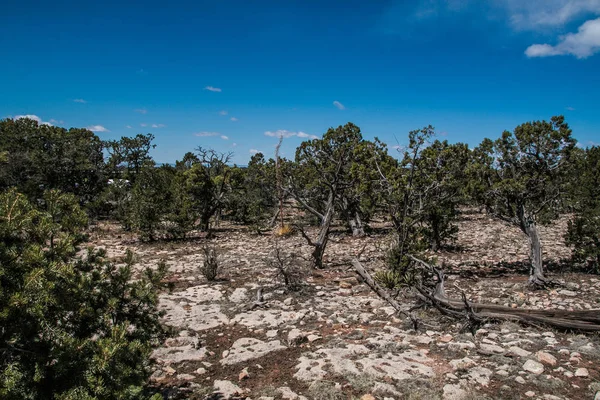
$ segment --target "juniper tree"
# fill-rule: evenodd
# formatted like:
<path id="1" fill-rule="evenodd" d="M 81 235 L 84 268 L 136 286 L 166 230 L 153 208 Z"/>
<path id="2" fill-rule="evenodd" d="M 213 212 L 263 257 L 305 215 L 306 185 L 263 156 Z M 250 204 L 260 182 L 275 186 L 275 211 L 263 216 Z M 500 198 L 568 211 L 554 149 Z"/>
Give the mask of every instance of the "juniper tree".
<path id="1" fill-rule="evenodd" d="M 505 131 L 500 138 L 495 141 L 486 138 L 475 151 L 470 170 L 475 181 L 472 185 L 474 194 L 487 208 L 492 215 L 519 228 L 527 238 L 530 246 L 530 284 L 534 286 L 544 286 L 547 282 L 544 273 L 541 244 L 537 224 L 549 222 L 556 218 L 565 186 L 565 180 L 569 161 L 575 142 L 571 135 L 571 130 L 562 116 L 555 116 L 549 121 L 538 121 L 528 122 L 516 127 L 513 132 Z"/>
<path id="2" fill-rule="evenodd" d="M 571 206 L 575 211 L 575 216 L 569 223 L 566 238 L 567 244 L 573 247 L 573 259 L 577 262 L 586 263 L 593 270 L 600 274 L 600 147 L 594 146 L 586 150 L 574 165 L 572 177 Z"/>

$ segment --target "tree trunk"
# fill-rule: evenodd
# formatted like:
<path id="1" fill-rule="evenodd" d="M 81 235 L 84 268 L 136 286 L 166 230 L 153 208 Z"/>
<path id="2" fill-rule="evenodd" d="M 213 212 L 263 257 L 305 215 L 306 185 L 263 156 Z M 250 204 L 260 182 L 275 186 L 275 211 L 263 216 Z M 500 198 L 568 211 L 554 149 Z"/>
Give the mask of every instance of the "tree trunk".
<path id="1" fill-rule="evenodd" d="M 535 286 L 544 286 L 546 282 L 543 269 L 542 250 L 539 236 L 535 222 L 528 222 L 525 226 L 525 232 L 529 240 L 530 248 L 530 260 L 531 264 L 530 271 L 529 283 Z"/>
<path id="2" fill-rule="evenodd" d="M 358 212 L 356 212 L 353 217 L 349 217 L 348 220 L 349 225 L 352 231 L 352 235 L 355 237 L 360 237 L 365 236 L 364 226 Z"/>
<path id="3" fill-rule="evenodd" d="M 519 225 L 523 233 L 527 236 L 530 247 L 530 269 L 529 284 L 535 287 L 544 287 L 547 282 L 543 271 L 542 250 L 539 235 L 536 224 L 534 219 L 530 217 L 523 206 L 519 206 L 517 216 L 519 221 Z"/>
<path id="4" fill-rule="evenodd" d="M 313 243 L 314 249 L 312 253 L 313 261 L 315 268 L 319 269 L 323 268 L 323 264 L 322 260 L 326 245 L 328 241 L 329 235 L 329 231 L 331 223 L 333 219 L 334 213 L 334 197 L 331 193 L 328 200 L 326 212 L 322 221 L 321 222 L 319 233 L 317 239 Z"/>

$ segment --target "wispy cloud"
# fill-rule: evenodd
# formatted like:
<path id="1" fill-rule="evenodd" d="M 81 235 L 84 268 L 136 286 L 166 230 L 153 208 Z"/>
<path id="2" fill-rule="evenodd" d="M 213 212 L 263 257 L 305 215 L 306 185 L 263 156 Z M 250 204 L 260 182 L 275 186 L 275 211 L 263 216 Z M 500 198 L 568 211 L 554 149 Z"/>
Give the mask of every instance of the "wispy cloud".
<path id="1" fill-rule="evenodd" d="M 234 142 L 233 144 L 232 142 L 232 147 L 236 147 L 237 145 L 238 144 Z"/>
<path id="2" fill-rule="evenodd" d="M 103 126 L 101 125 L 92 125 L 87 127 L 85 128 L 93 132 L 108 132 L 110 131 Z"/>
<path id="3" fill-rule="evenodd" d="M 65 121 L 61 120 L 50 119 L 50 124 L 64 124 L 64 122 Z"/>
<path id="4" fill-rule="evenodd" d="M 219 115 L 224 116 L 225 116 L 229 113 L 225 110 L 223 110 L 219 112 Z"/>
<path id="5" fill-rule="evenodd" d="M 147 127 L 147 124 L 145 123 L 141 123 L 140 126 L 143 127 Z"/>
<path id="6" fill-rule="evenodd" d="M 222 92 L 222 89 L 220 88 L 215 87 L 211 86 L 207 86 L 203 89 L 213 92 Z"/>
<path id="7" fill-rule="evenodd" d="M 237 122 L 238 120 L 239 119 L 235 117 L 231 117 L 230 120 L 234 122 Z"/>
<path id="8" fill-rule="evenodd" d="M 567 109 L 566 110 L 570 111 L 574 111 L 577 110 L 573 107 L 569 106 L 565 108 Z"/>
<path id="9" fill-rule="evenodd" d="M 221 139 L 225 140 L 229 140 L 229 137 L 225 135 L 221 135 L 221 137 L 220 135 Z"/>
<path id="10" fill-rule="evenodd" d="M 314 139 L 318 138 L 317 136 L 308 134 L 304 132 L 300 131 L 301 132 L 296 132 L 285 130 L 278 130 L 276 131 L 268 131 L 264 132 L 265 135 L 271 137 L 275 137 L 280 138 L 278 137 L 288 138 L 296 136 L 302 138 L 309 138 Z"/>
<path id="11" fill-rule="evenodd" d="M 251 154 L 255 154 L 260 152 L 259 150 L 255 149 L 250 149 L 249 152 Z"/>
<path id="12" fill-rule="evenodd" d="M 203 132 L 198 132 L 194 134 L 195 136 L 202 137 L 220 136 L 221 135 L 217 132 L 213 132 L 201 131 Z"/>
<path id="13" fill-rule="evenodd" d="M 490 4 L 506 9 L 511 26 L 518 30 L 546 30 L 562 26 L 586 14 L 596 14 L 600 13 L 600 0 L 530 0 L 526 1 L 518 0 L 496 0 Z"/>
<path id="14" fill-rule="evenodd" d="M 167 126 L 163 124 L 162 124 L 152 124 L 151 127 L 154 128 L 163 128 Z"/>
<path id="15" fill-rule="evenodd" d="M 580 26 L 577 33 L 569 33 L 560 37 L 559 41 L 556 45 L 544 44 L 535 44 L 528 47 L 524 53 L 529 57 L 543 57 L 563 55 L 572 55 L 579 59 L 584 59 L 600 51 L 600 18 L 586 22 Z"/>
<path id="16" fill-rule="evenodd" d="M 87 103 L 87 101 L 83 99 L 79 98 L 78 99 L 74 99 L 73 102 L 85 104 Z"/>
<path id="17" fill-rule="evenodd" d="M 126 128 L 131 129 L 132 129 L 132 126 L 128 125 L 126 125 Z"/>
<path id="18" fill-rule="evenodd" d="M 336 100 L 337 101 L 333 101 L 333 105 L 340 110 L 345 110 L 345 106 L 340 102 Z"/>
<path id="19" fill-rule="evenodd" d="M 138 108 L 140 109 L 135 109 L 134 111 L 141 114 L 147 114 L 147 109 L 143 108 Z"/>

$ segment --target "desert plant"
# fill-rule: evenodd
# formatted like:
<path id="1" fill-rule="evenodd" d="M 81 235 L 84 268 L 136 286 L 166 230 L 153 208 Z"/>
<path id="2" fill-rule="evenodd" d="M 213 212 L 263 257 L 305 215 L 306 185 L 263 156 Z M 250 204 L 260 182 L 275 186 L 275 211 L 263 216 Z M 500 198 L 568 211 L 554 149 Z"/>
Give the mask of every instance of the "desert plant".
<path id="1" fill-rule="evenodd" d="M 284 254 L 277 243 L 270 257 L 267 261 L 267 265 L 271 268 L 275 270 L 274 275 L 274 280 L 282 280 L 287 288 L 294 291 L 299 290 L 302 284 L 307 269 L 296 253 Z"/>
<path id="2" fill-rule="evenodd" d="M 203 248 L 204 258 L 200 271 L 205 278 L 210 282 L 215 281 L 218 275 L 220 268 L 218 253 L 216 247 L 206 244 Z"/>

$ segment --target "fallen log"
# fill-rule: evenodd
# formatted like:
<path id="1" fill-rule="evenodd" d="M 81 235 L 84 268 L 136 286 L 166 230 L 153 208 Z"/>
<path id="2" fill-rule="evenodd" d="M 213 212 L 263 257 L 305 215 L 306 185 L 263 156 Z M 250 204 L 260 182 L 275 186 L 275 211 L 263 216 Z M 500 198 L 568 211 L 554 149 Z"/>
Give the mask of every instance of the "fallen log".
<path id="1" fill-rule="evenodd" d="M 469 302 L 464 297 L 462 301 L 447 298 L 444 289 L 444 275 L 436 268 L 418 259 L 411 256 L 413 260 L 435 272 L 439 280 L 434 289 L 426 288 L 422 286 L 415 288 L 418 299 L 434 307 L 443 313 L 457 319 L 465 318 L 478 320 L 511 321 L 531 325 L 545 325 L 559 329 L 592 332 L 600 332 L 600 310 L 581 310 L 577 311 L 557 310 L 540 310 L 508 307 L 491 304 Z M 351 262 L 355 270 L 375 293 L 400 313 L 409 317 L 416 323 L 413 316 L 409 313 L 391 296 L 389 292 L 377 283 L 356 258 Z"/>

